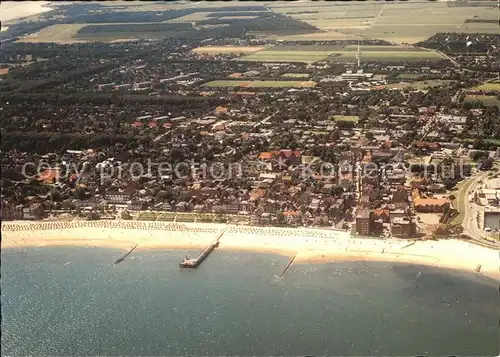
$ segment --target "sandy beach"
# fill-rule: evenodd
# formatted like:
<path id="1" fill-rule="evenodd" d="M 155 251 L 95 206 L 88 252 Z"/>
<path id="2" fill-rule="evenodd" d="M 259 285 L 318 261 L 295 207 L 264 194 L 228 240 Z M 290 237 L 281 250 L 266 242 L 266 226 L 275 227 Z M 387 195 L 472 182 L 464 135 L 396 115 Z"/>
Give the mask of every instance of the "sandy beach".
<path id="1" fill-rule="evenodd" d="M 217 224 L 121 221 L 81 221 L 77 222 L 9 222 L 2 225 L 2 248 L 57 246 L 91 246 L 121 249 L 125 250 L 136 244 L 142 249 L 201 250 L 209 244 L 221 230 L 225 230 L 218 249 L 230 251 L 248 251 L 278 254 L 288 256 L 296 256 L 295 263 L 320 263 L 340 261 L 379 261 L 418 264 L 455 269 L 472 272 L 480 265 L 480 273 L 493 278 L 500 278 L 499 267 L 499 251 L 479 246 L 456 239 L 433 241 L 414 241 L 399 239 L 364 239 L 351 237 L 347 232 L 304 228 L 303 229 L 236 226 Z"/>

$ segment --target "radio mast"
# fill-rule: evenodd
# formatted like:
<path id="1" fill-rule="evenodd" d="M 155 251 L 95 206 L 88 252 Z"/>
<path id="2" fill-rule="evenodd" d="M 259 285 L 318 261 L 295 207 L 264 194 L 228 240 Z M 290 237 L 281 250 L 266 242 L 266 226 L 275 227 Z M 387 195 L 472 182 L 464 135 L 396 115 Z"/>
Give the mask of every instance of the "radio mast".
<path id="1" fill-rule="evenodd" d="M 360 68 L 360 54 L 361 56 L 360 50 L 360 46 L 359 41 L 358 39 L 358 44 L 356 56 L 358 69 Z"/>

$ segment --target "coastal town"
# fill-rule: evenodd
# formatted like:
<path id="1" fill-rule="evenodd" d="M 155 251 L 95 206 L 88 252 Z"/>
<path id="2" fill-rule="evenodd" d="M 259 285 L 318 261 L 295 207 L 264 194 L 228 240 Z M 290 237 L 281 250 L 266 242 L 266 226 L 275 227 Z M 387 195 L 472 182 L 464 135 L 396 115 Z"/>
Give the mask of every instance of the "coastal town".
<path id="1" fill-rule="evenodd" d="M 232 356 L 498 356 L 498 299 L 500 228 L 500 0 L 232 1 L 90 1 L 0 1 L 0 205 L 2 261 L 2 356 Z"/>
<path id="2" fill-rule="evenodd" d="M 479 99 L 499 97 L 500 37 L 492 34 L 478 34 L 472 43 L 466 34 L 438 34 L 414 46 L 406 45 L 405 51 L 425 52 L 415 59 L 373 59 L 373 50 L 401 52 L 389 41 L 371 39 L 316 41 L 306 42 L 252 38 L 159 39 L 133 42 L 56 44 L 12 42 L 4 44 L 0 62 L 4 68 L 0 83 L 2 94 L 2 220 L 97 220 L 102 219 L 220 223 L 261 226 L 312 227 L 344 231 L 361 236 L 409 238 L 459 237 L 487 243 L 498 240 L 500 185 L 498 168 L 500 128 L 499 105 Z M 337 60 L 334 55 L 316 60 L 286 59 L 290 51 L 304 51 L 307 55 L 339 49 L 350 52 L 350 60 Z M 269 59 L 268 49 L 277 57 Z"/>

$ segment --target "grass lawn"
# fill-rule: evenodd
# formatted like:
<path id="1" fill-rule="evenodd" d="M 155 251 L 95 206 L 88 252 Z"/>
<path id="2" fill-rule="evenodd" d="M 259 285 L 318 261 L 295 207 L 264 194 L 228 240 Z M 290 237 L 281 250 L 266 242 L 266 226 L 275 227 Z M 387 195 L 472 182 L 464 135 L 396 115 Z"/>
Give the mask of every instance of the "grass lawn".
<path id="1" fill-rule="evenodd" d="M 324 59 L 328 57 L 333 51 L 314 51 L 312 50 L 308 51 L 296 50 L 298 51 L 277 50 L 274 48 L 272 49 L 267 49 L 253 53 L 240 59 L 244 61 L 251 61 L 274 62 L 303 62 L 310 63 L 319 61 Z"/>
<path id="2" fill-rule="evenodd" d="M 362 37 L 335 31 L 321 31 L 323 32 L 318 32 L 306 34 L 290 35 L 276 35 L 270 34 L 265 37 L 265 39 L 270 40 L 275 40 L 298 41 L 304 42 L 313 41 L 320 41 L 343 40 L 351 40 L 362 39 Z"/>
<path id="3" fill-rule="evenodd" d="M 500 101 L 496 96 L 490 95 L 466 95 L 464 101 L 474 101 L 478 100 L 482 102 L 486 105 L 495 105 L 500 108 Z"/>
<path id="4" fill-rule="evenodd" d="M 296 87 L 314 87 L 317 83 L 313 81 L 271 81 L 249 80 L 250 81 L 242 80 L 216 80 L 204 84 L 201 86 L 214 87 L 273 87 L 277 88 Z"/>
<path id="5" fill-rule="evenodd" d="M 372 50 L 361 50 L 361 60 L 368 61 L 398 62 L 407 61 L 411 61 L 434 60 L 438 61 L 443 59 L 443 57 L 435 52 L 431 51 L 427 51 L 413 50 L 409 49 L 405 50 L 394 46 L 393 50 L 388 48 Z M 352 62 L 356 61 L 356 50 L 349 49 L 347 50 L 337 51 L 328 57 L 328 60 L 334 62 Z M 375 47 L 393 47 L 391 46 L 372 46 Z"/>
<path id="6" fill-rule="evenodd" d="M 493 91 L 500 91 L 500 82 L 488 82 L 490 83 L 486 83 L 470 88 L 473 90 Z"/>
<path id="7" fill-rule="evenodd" d="M 357 123 L 359 120 L 359 116 L 351 116 L 339 115 L 335 115 L 330 117 L 331 120 L 340 121 L 344 121 L 353 122 Z"/>
<path id="8" fill-rule="evenodd" d="M 227 53 L 251 53 L 259 51 L 266 48 L 262 46 L 203 46 L 193 49 L 192 52 L 201 53 L 213 54 L 222 53 L 220 54 Z"/>
<path id="9" fill-rule="evenodd" d="M 395 78 L 402 79 L 409 79 L 416 80 L 418 79 L 423 75 L 419 74 L 414 74 L 402 73 L 404 74 L 400 74 Z"/>
<path id="10" fill-rule="evenodd" d="M 333 62 L 356 62 L 357 46 L 352 45 L 344 47 L 334 46 L 289 45 L 284 45 L 270 47 L 253 53 L 240 59 L 246 61 L 281 62 L 303 62 L 310 63 L 323 60 L 327 60 Z M 361 60 L 370 61 L 399 62 L 404 61 L 441 60 L 444 58 L 434 51 L 421 49 L 405 46 L 375 45 L 373 46 L 366 45 L 360 47 L 361 55 Z"/>
<path id="11" fill-rule="evenodd" d="M 285 73 L 280 77 L 289 78 L 307 78 L 311 75 L 308 73 Z"/>

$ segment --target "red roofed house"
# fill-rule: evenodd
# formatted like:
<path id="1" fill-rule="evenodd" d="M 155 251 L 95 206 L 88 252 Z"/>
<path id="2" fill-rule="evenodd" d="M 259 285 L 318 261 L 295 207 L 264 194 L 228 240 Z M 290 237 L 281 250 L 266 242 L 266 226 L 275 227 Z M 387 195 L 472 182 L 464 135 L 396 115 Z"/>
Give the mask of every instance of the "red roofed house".
<path id="1" fill-rule="evenodd" d="M 288 163 L 292 165 L 300 165 L 301 163 L 301 152 L 296 150 L 297 151 L 293 151 L 288 149 L 286 150 L 281 150 L 279 156 L 283 159 L 287 160 Z"/>

